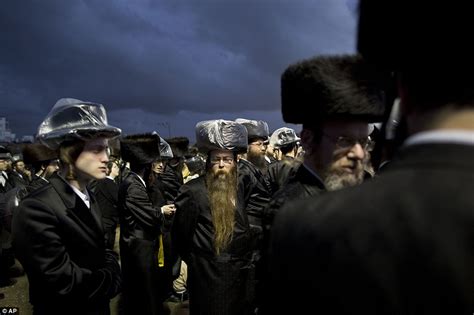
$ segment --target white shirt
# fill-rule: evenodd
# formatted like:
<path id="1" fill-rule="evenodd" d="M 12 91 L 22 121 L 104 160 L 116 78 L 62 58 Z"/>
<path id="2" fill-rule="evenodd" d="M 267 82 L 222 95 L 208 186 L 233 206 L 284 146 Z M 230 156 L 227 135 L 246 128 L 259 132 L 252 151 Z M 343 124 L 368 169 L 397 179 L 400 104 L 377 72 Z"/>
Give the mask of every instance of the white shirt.
<path id="1" fill-rule="evenodd" d="M 0 174 L 0 185 L 4 186 L 6 185 L 6 181 L 8 178 L 7 174 L 5 173 L 7 172 L 1 171 Z"/>
<path id="2" fill-rule="evenodd" d="M 72 185 L 68 183 L 68 184 L 73 190 L 81 199 L 90 210 L 90 197 L 86 188 L 85 192 L 86 193 L 84 193 L 77 188 Z"/>
<path id="3" fill-rule="evenodd" d="M 411 136 L 405 141 L 403 145 L 406 146 L 429 143 L 437 143 L 454 144 L 469 145 L 474 146 L 474 131 L 460 130 L 433 130 L 431 131 L 426 131 L 417 133 Z"/>

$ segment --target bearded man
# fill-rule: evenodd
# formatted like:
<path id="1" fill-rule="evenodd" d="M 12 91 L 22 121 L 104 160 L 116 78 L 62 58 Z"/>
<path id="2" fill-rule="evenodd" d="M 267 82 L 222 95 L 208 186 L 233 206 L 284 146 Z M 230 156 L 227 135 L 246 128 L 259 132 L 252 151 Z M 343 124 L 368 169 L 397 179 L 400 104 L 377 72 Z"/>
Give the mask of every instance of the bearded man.
<path id="1" fill-rule="evenodd" d="M 303 125 L 301 133 L 301 142 L 304 152 L 304 163 L 294 166 L 295 170 L 287 173 L 292 174 L 275 194 L 265 212 L 264 223 L 266 232 L 270 229 L 274 217 L 284 204 L 288 204 L 302 198 L 319 195 L 326 191 L 337 190 L 362 183 L 364 176 L 364 167 L 369 161 L 369 154 L 374 144 L 369 136 L 369 123 L 382 120 L 384 110 L 383 95 L 377 92 L 370 93 L 367 91 L 380 91 L 373 88 L 378 77 L 375 71 L 364 62 L 360 56 L 319 56 L 290 65 L 283 74 L 281 79 L 282 97 L 282 114 L 286 122 Z M 304 108 L 314 107 L 316 115 L 306 115 Z"/>
<path id="2" fill-rule="evenodd" d="M 235 122 L 222 120 L 203 121 L 196 125 L 197 148 L 207 155 L 206 174 L 185 184 L 181 189 L 175 202 L 177 208 L 172 230 L 172 239 L 183 260 L 188 264 L 188 288 L 191 314 L 251 314 L 252 294 L 252 280 L 251 255 L 254 248 L 249 224 L 245 210 L 245 203 L 243 187 L 238 180 L 237 153 L 247 151 L 247 132 L 244 126 Z"/>

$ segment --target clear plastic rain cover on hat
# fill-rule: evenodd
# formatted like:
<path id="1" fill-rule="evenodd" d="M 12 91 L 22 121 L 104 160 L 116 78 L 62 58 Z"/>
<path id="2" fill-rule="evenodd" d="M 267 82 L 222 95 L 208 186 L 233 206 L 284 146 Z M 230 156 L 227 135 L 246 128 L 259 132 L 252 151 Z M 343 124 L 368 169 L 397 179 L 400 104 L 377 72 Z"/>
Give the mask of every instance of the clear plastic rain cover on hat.
<path id="1" fill-rule="evenodd" d="M 212 120 L 199 122 L 196 126 L 196 145 L 201 152 L 208 152 L 212 150 L 221 149 L 237 152 L 246 152 L 248 144 L 248 138 L 247 129 L 242 125 L 236 122 L 219 119 L 220 120 Z"/>
<path id="2" fill-rule="evenodd" d="M 300 139 L 296 134 L 296 133 L 293 129 L 285 127 L 283 127 L 274 131 L 271 137 L 270 138 L 270 143 L 273 147 L 277 148 L 299 141 Z"/>
<path id="3" fill-rule="evenodd" d="M 173 155 L 172 150 L 170 146 L 164 139 L 160 137 L 160 142 L 159 146 L 160 150 L 160 158 L 163 159 L 172 159 L 173 157 Z"/>
<path id="4" fill-rule="evenodd" d="M 267 139 L 269 136 L 269 129 L 268 125 L 265 121 L 259 120 L 251 120 L 240 118 L 239 118 L 234 121 L 245 126 L 247 130 L 249 139 L 250 138 L 257 138 L 255 137 Z"/>
<path id="5" fill-rule="evenodd" d="M 69 138 L 89 139 L 93 137 L 99 137 L 112 138 L 121 134 L 121 129 L 108 125 L 106 113 L 105 109 L 103 105 L 89 102 L 85 102 L 75 99 L 67 98 L 61 99 L 57 102 L 41 124 L 38 129 L 37 138 L 44 144 L 53 149 L 56 149 L 60 143 Z"/>

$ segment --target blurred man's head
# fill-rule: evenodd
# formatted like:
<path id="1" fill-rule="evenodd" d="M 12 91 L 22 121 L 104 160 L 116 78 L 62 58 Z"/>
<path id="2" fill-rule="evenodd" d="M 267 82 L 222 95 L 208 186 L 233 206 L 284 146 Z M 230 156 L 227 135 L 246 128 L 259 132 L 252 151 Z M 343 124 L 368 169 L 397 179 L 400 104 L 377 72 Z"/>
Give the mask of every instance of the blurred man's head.
<path id="1" fill-rule="evenodd" d="M 369 0 L 360 0 L 360 15 L 358 27 L 358 50 L 367 61 L 379 68 L 395 74 L 396 84 L 401 102 L 402 123 L 407 125 L 407 131 L 411 134 L 419 131 L 439 128 L 446 129 L 472 128 L 474 101 L 474 78 L 472 74 L 474 69 L 474 49 L 469 40 L 472 35 L 472 13 L 469 2 L 461 2 L 450 5 L 443 1 L 426 3 L 403 0 L 373 1 Z"/>
<path id="2" fill-rule="evenodd" d="M 107 164 L 107 176 L 112 178 L 113 179 L 120 175 L 120 161 L 116 159 L 111 159 Z"/>
<path id="3" fill-rule="evenodd" d="M 21 155 L 14 155 L 12 165 L 14 170 L 19 173 L 21 174 L 25 172 L 26 168 L 25 164 Z"/>

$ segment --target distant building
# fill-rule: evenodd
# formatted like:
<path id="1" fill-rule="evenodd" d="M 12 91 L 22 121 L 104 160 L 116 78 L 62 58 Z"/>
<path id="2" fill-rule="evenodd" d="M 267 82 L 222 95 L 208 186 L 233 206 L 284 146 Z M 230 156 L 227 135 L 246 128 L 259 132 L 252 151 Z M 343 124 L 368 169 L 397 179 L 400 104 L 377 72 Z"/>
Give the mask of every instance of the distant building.
<path id="1" fill-rule="evenodd" d="M 9 126 L 7 119 L 4 117 L 0 117 L 0 142 L 11 142 L 15 141 L 16 135 L 10 131 Z"/>
<path id="2" fill-rule="evenodd" d="M 30 135 L 24 135 L 23 137 L 22 135 L 21 142 L 26 143 L 33 143 L 34 141 L 34 136 Z"/>

